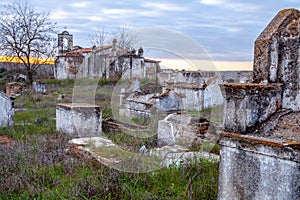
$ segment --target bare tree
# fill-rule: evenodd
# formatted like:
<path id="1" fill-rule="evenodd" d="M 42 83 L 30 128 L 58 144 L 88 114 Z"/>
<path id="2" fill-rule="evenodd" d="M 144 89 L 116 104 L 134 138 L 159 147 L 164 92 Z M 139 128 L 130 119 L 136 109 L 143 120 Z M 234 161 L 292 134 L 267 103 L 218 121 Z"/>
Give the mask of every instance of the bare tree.
<path id="1" fill-rule="evenodd" d="M 92 35 L 88 36 L 90 37 L 90 43 L 94 46 L 103 46 L 105 45 L 107 41 L 108 33 L 103 26 L 102 29 L 95 31 Z"/>
<path id="2" fill-rule="evenodd" d="M 133 47 L 137 45 L 138 45 L 138 40 L 137 35 L 134 31 L 130 30 L 127 26 L 119 26 L 113 31 L 112 32 L 112 37 L 118 41 L 118 46 L 122 49 L 129 51 L 130 51 L 135 48 Z"/>
<path id="3" fill-rule="evenodd" d="M 5 9 L 1 12 L 0 27 L 0 49 L 5 55 L 12 56 L 16 56 L 22 63 L 27 73 L 27 77 L 32 84 L 33 80 L 33 76 L 37 69 L 42 64 L 46 64 L 49 58 L 53 57 L 55 41 L 54 34 L 55 24 L 50 21 L 49 12 L 40 12 L 34 7 L 26 2 L 24 3 L 14 3 L 5 5 Z"/>
<path id="4" fill-rule="evenodd" d="M 101 46 L 111 44 L 111 43 L 115 38 L 117 41 L 117 46 L 122 49 L 129 52 L 130 51 L 135 47 L 133 46 L 137 46 L 138 44 L 137 34 L 126 26 L 119 26 L 110 32 L 108 31 L 103 27 L 96 31 L 91 35 L 90 36 L 90 43 L 93 45 L 97 46 Z"/>

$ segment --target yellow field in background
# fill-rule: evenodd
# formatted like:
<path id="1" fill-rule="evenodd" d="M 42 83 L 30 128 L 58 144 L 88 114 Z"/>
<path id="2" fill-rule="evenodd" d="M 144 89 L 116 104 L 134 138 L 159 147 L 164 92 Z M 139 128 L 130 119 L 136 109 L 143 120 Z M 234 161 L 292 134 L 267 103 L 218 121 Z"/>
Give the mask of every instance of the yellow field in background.
<path id="1" fill-rule="evenodd" d="M 30 58 L 30 63 L 34 64 L 38 63 L 39 64 L 54 64 L 55 60 L 54 58 L 43 59 L 41 58 Z M 0 56 L 0 62 L 9 62 L 18 63 L 22 63 L 21 59 L 17 58 L 19 57 L 4 56 Z M 25 60 L 27 59 L 25 58 L 24 58 Z"/>

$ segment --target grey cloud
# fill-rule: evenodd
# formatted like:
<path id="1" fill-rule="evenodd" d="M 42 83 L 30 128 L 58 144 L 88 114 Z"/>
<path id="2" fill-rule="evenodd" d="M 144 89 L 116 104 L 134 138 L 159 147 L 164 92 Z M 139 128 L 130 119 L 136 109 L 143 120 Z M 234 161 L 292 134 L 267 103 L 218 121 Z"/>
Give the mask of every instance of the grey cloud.
<path id="1" fill-rule="evenodd" d="M 109 31 L 119 25 L 128 25 L 134 29 L 148 27 L 160 27 L 178 31 L 194 40 L 204 48 L 214 60 L 252 61 L 253 47 L 254 40 L 279 10 L 290 7 L 300 8 L 300 2 L 296 0 L 277 1 L 271 0 L 260 1 L 260 0 L 247 1 L 233 0 L 191 0 L 187 1 L 177 0 L 170 0 L 148 1 L 144 0 L 136 1 L 130 0 L 126 1 L 122 0 L 81 1 L 77 0 L 60 0 L 46 1 L 30 0 L 30 3 L 34 4 L 39 8 L 45 10 L 49 9 L 52 13 L 51 18 L 56 22 L 60 33 L 65 25 L 68 31 L 74 34 L 74 43 L 83 46 L 89 46 L 89 41 L 88 36 L 99 27 L 105 27 Z M 3 2 L 10 3 L 10 1 L 0 1 L 0 10 L 3 9 Z M 179 42 L 175 43 L 180 48 L 185 49 L 184 45 Z"/>

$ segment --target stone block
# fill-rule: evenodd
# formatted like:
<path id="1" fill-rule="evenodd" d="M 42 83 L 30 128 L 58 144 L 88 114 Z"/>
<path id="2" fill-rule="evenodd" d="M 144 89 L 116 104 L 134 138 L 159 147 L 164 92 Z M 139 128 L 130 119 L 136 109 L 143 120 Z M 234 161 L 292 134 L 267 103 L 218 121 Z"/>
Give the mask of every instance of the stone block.
<path id="1" fill-rule="evenodd" d="M 197 132 L 196 128 L 191 125 L 190 125 L 192 118 L 190 115 L 186 114 L 175 114 L 175 113 L 169 115 L 162 120 L 161 119 L 158 123 L 158 146 L 172 145 L 177 144 L 182 145 L 186 145 L 186 146 L 190 145 L 196 136 L 196 132 Z"/>
<path id="2" fill-rule="evenodd" d="M 63 132 L 67 133 L 76 137 L 94 137 L 102 135 L 102 112 L 100 107 L 96 105 L 85 104 L 77 103 L 71 103 L 67 104 L 58 104 L 56 107 L 56 129 Z"/>
<path id="3" fill-rule="evenodd" d="M 172 111 L 182 111 L 183 109 L 183 105 L 181 96 L 174 91 L 175 90 L 170 90 L 170 91 L 165 93 L 165 95 L 160 97 L 156 99 L 156 107 L 159 112 L 162 112 L 167 111 L 165 112 Z"/>
<path id="4" fill-rule="evenodd" d="M 227 84 L 223 84 L 225 95 L 224 97 L 225 99 L 224 120 L 223 125 L 224 130 L 239 133 L 245 133 L 253 130 L 257 126 L 265 121 L 281 107 L 281 97 L 282 89 L 280 84 L 247 84 L 229 83 Z"/>
<path id="5" fill-rule="evenodd" d="M 218 199 L 222 200 L 243 199 L 299 199 L 300 176 L 299 149 L 293 148 L 288 143 L 269 140 L 268 138 L 256 138 L 252 136 L 243 136 L 236 134 L 223 133 L 220 141 L 221 147 L 220 156 L 221 160 L 220 164 L 219 185 Z"/>
<path id="6" fill-rule="evenodd" d="M 210 122 L 206 119 L 202 117 L 197 116 L 193 116 L 189 114 L 178 114 L 174 113 L 169 115 L 162 120 L 158 121 L 157 135 L 158 141 L 158 146 L 160 147 L 168 145 L 180 145 L 188 147 L 195 147 L 199 146 L 204 142 L 209 142 L 214 143 L 218 140 L 219 131 L 216 123 Z"/>
<path id="7" fill-rule="evenodd" d="M 33 82 L 32 85 L 32 90 L 37 93 L 45 93 L 46 91 L 46 84 L 42 82 Z"/>

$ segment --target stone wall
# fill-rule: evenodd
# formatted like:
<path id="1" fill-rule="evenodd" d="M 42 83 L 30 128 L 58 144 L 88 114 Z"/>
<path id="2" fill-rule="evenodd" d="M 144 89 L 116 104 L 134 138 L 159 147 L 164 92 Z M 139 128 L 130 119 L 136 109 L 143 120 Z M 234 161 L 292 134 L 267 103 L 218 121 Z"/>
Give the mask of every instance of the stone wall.
<path id="1" fill-rule="evenodd" d="M 45 78 L 54 77 L 54 65 L 50 64 L 44 65 L 40 64 L 42 65 L 37 66 L 34 74 L 34 78 Z M 27 72 L 23 64 L 10 62 L 0 62 L 0 68 L 4 68 L 8 70 L 8 72 L 15 74 L 22 74 L 27 75 Z"/>
<path id="2" fill-rule="evenodd" d="M 134 92 L 126 96 L 126 99 L 123 100 L 123 102 L 121 102 L 119 113 L 120 116 L 125 116 L 130 118 L 137 117 L 150 117 L 151 115 L 151 108 L 152 110 L 155 106 L 155 99 L 151 98 L 153 97 L 153 94 L 142 95 L 138 95 L 138 94 Z"/>
<path id="3" fill-rule="evenodd" d="M 84 59 L 82 55 L 77 54 L 77 55 L 70 56 L 68 57 L 64 56 L 60 56 L 56 59 L 55 66 L 55 78 L 58 79 L 74 79 L 79 70 L 79 66 L 83 63 L 83 59 Z"/>
<path id="4" fill-rule="evenodd" d="M 187 82 L 194 83 L 201 83 L 208 80 L 213 77 L 216 76 L 223 82 L 231 82 L 244 83 L 248 83 L 252 82 L 253 78 L 253 71 L 181 71 L 169 69 L 162 69 L 162 70 L 158 75 L 158 81 L 161 85 L 165 86 L 168 82 L 174 82 L 178 73 L 182 73 L 185 78 Z"/>
<path id="5" fill-rule="evenodd" d="M 99 106 L 86 104 L 74 103 L 70 103 L 68 104 L 58 104 L 56 108 L 56 130 L 64 132 L 69 134 L 75 137 L 94 137 L 102 135 L 102 112 Z"/>
<path id="6" fill-rule="evenodd" d="M 119 116 L 125 116 L 130 118 L 139 117 L 150 117 L 157 114 L 162 115 L 174 112 L 179 112 L 183 110 L 183 105 L 181 97 L 177 93 L 172 90 L 164 93 L 163 95 L 159 94 L 141 94 L 134 92 L 127 94 L 125 99 L 121 103 L 119 111 Z"/>
<path id="7" fill-rule="evenodd" d="M 4 127 L 11 126 L 14 124 L 14 110 L 13 101 L 5 94 L 1 92 L 0 93 L 0 127 Z"/>
<path id="8" fill-rule="evenodd" d="M 253 78 L 253 71 L 218 71 L 219 77 L 225 82 L 229 82 L 231 81 L 239 83 L 248 83 L 252 82 Z"/>
<path id="9" fill-rule="evenodd" d="M 198 85 L 194 84 L 180 83 L 178 83 L 173 85 L 169 88 L 172 88 L 175 92 L 181 96 L 183 105 L 183 110 L 187 110 L 192 111 L 192 110 L 197 111 L 203 110 L 204 106 L 204 88 Z"/>

